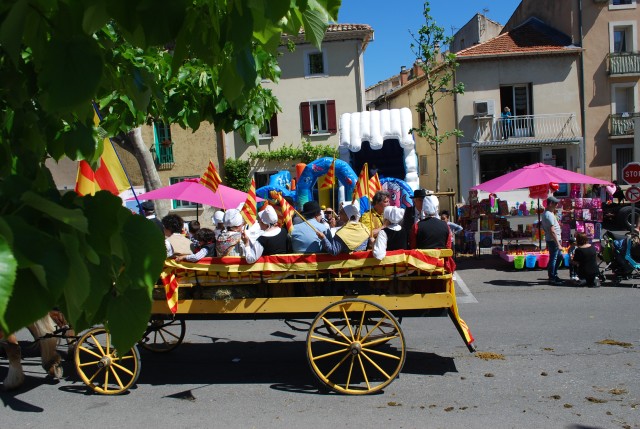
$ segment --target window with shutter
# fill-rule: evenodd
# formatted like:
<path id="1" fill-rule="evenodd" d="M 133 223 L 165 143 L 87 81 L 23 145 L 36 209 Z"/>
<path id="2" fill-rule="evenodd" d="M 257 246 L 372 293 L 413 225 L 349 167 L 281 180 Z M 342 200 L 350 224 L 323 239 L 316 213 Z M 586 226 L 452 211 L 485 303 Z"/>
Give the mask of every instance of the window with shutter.
<path id="1" fill-rule="evenodd" d="M 274 114 L 270 120 L 266 121 L 263 126 L 260 130 L 259 139 L 268 139 L 274 137 L 278 135 L 277 118 L 277 114 Z"/>
<path id="2" fill-rule="evenodd" d="M 337 133 L 337 126 L 335 100 L 328 100 L 324 101 L 317 101 L 301 103 L 301 117 L 303 128 L 303 134 L 307 135 L 312 134 L 318 134 Z"/>

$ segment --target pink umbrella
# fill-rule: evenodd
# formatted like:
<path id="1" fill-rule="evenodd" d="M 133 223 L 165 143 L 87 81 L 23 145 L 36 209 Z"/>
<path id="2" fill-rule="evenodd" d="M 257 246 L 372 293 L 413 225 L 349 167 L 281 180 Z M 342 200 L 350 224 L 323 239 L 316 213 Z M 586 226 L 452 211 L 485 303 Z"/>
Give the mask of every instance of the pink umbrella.
<path id="1" fill-rule="evenodd" d="M 498 177 L 470 188 L 476 190 L 480 190 L 492 193 L 503 191 L 507 191 L 552 183 L 572 183 L 587 184 L 610 185 L 610 182 L 541 163 L 536 163 Z"/>
<path id="2" fill-rule="evenodd" d="M 164 187 L 138 195 L 138 199 L 144 201 L 148 200 L 169 199 L 187 201 L 194 203 L 201 204 L 223 209 L 234 208 L 247 200 L 247 193 L 223 185 L 219 185 L 217 192 L 213 192 L 209 189 L 199 183 L 199 179 L 186 179 L 178 183 Z M 263 199 L 256 197 L 257 202 L 263 201 Z M 126 200 L 135 200 L 134 196 Z"/>

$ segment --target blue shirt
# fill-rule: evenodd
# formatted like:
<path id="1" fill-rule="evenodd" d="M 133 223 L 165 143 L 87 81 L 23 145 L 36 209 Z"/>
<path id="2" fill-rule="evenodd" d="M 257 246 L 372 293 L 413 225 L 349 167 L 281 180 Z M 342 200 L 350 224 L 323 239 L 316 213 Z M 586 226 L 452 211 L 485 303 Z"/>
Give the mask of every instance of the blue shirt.
<path id="1" fill-rule="evenodd" d="M 291 239 L 292 249 L 294 253 L 318 253 L 323 252 L 322 247 L 322 242 L 317 236 L 316 232 L 305 222 L 303 222 L 294 225 L 291 235 Z M 319 222 L 314 218 L 308 220 L 309 224 L 313 225 L 314 228 L 327 236 L 329 233 L 330 226 Z"/>

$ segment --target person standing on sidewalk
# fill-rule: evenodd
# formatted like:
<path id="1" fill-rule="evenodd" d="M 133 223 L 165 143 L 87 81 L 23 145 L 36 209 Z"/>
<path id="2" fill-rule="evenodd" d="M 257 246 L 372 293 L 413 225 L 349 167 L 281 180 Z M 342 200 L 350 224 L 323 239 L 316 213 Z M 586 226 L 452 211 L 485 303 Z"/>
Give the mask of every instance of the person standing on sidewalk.
<path id="1" fill-rule="evenodd" d="M 550 284 L 555 285 L 561 285 L 565 283 L 557 276 L 557 270 L 562 261 L 561 244 L 561 229 L 555 213 L 559 200 L 552 196 L 547 197 L 547 205 L 545 211 L 542 216 L 541 223 L 544 231 L 546 243 L 546 247 L 549 253 L 548 275 Z"/>

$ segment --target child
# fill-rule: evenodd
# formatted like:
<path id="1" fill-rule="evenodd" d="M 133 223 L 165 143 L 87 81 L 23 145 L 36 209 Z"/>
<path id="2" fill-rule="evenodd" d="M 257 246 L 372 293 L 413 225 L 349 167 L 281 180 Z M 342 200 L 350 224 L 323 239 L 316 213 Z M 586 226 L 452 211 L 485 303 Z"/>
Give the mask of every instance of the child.
<path id="1" fill-rule="evenodd" d="M 443 210 L 440 215 L 440 219 L 445 222 L 446 222 L 449 227 L 451 231 L 451 248 L 454 249 L 455 247 L 455 234 L 456 234 L 464 229 L 459 225 L 455 223 L 449 221 L 449 212 L 445 210 Z"/>
<path id="2" fill-rule="evenodd" d="M 216 236 L 213 230 L 206 228 L 200 228 L 195 234 L 194 236 L 198 243 L 197 253 L 190 255 L 182 255 L 175 257 L 176 261 L 198 262 L 201 259 L 205 257 L 215 257 Z"/>
<path id="3" fill-rule="evenodd" d="M 188 222 L 188 232 L 187 237 L 191 242 L 191 249 L 194 253 L 198 247 L 199 249 L 199 245 L 198 241 L 195 236 L 196 234 L 200 229 L 200 223 L 196 220 Z"/>
<path id="4" fill-rule="evenodd" d="M 165 245 L 167 253 L 167 257 L 170 257 L 182 255 L 188 255 L 193 253 L 190 247 L 191 243 L 189 239 L 182 234 L 184 222 L 180 216 L 174 214 L 170 214 L 161 219 L 164 228 L 165 240 Z"/>
<path id="5" fill-rule="evenodd" d="M 576 267 L 573 263 L 576 247 L 576 238 L 574 237 L 570 237 L 569 241 L 569 245 L 568 252 L 570 258 L 569 271 L 570 279 L 577 282 L 579 279 L 577 273 Z"/>

